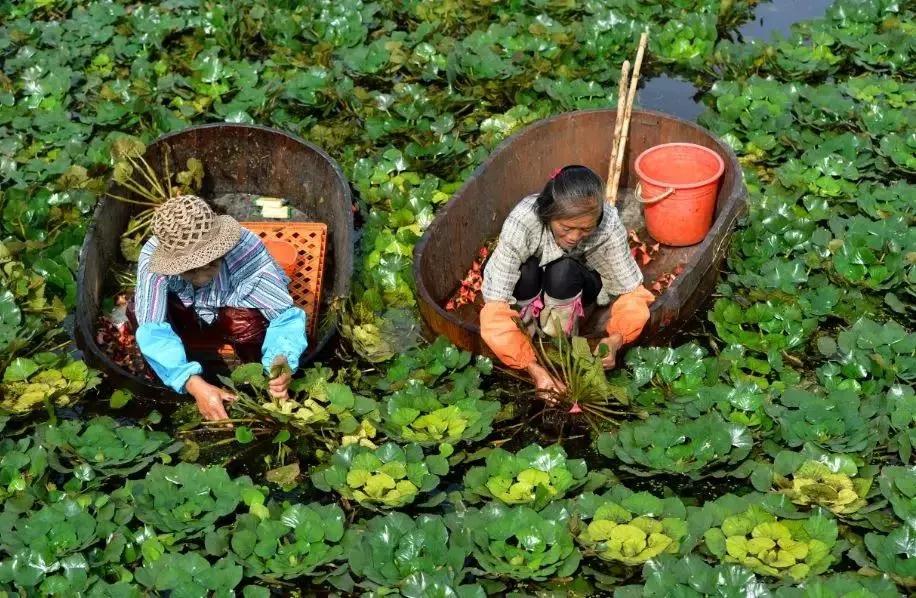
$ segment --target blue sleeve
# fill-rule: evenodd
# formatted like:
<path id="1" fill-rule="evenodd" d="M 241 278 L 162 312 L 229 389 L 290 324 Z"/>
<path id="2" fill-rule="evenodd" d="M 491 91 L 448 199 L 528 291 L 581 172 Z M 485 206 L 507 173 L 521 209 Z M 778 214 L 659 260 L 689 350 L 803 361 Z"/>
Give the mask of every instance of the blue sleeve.
<path id="1" fill-rule="evenodd" d="M 136 333 L 136 340 L 142 354 L 164 384 L 180 394 L 186 393 L 185 385 L 190 376 L 202 373 L 202 366 L 197 362 L 188 362 L 185 349 L 180 339 L 175 333 L 169 323 L 162 322 L 158 323 L 149 322 L 140 325 Z"/>
<path id="2" fill-rule="evenodd" d="M 268 373 L 275 358 L 279 355 L 285 356 L 290 368 L 294 371 L 298 370 L 299 358 L 308 346 L 306 331 L 306 313 L 298 307 L 290 307 L 271 320 L 265 334 L 262 350 L 262 364 Z"/>

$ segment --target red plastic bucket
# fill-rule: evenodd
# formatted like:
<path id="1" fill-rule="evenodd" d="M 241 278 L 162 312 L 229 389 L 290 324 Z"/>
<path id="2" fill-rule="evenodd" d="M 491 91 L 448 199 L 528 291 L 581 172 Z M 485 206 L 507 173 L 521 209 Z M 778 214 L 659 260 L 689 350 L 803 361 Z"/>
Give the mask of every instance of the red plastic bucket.
<path id="1" fill-rule="evenodd" d="M 710 230 L 715 210 L 719 182 L 724 172 L 724 161 L 717 153 L 705 147 L 689 143 L 669 143 L 652 147 L 640 154 L 635 161 L 635 169 L 640 181 L 637 187 L 637 199 L 643 204 L 646 226 L 650 235 L 656 240 L 664 244 L 674 246 L 688 246 L 701 242 Z"/>
<path id="2" fill-rule="evenodd" d="M 285 241 L 270 239 L 264 239 L 263 242 L 267 250 L 271 256 L 284 271 L 288 277 L 292 277 L 296 270 L 296 264 L 298 256 L 296 248 L 291 244 Z"/>

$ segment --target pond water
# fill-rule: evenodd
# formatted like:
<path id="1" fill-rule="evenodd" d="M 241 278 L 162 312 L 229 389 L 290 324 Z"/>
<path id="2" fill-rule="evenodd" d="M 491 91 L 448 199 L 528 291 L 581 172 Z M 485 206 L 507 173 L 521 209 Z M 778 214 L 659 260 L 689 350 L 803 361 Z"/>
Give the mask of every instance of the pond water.
<path id="1" fill-rule="evenodd" d="M 674 115 L 685 120 L 694 121 L 706 108 L 700 101 L 701 92 L 691 83 L 682 79 L 665 74 L 661 74 L 648 80 L 642 88 L 638 90 L 636 100 L 638 106 Z"/>
<path id="2" fill-rule="evenodd" d="M 745 23 L 734 32 L 734 38 L 738 41 L 744 41 L 759 40 L 768 41 L 777 35 L 784 37 L 789 34 L 794 23 L 822 17 L 828 7 L 832 4 L 833 0 L 774 0 L 757 5 L 755 11 L 755 18 Z"/>
<path id="3" fill-rule="evenodd" d="M 726 34 L 736 41 L 769 40 L 776 36 L 784 37 L 789 34 L 794 23 L 809 20 L 823 16 L 827 8 L 832 4 L 832 0 L 774 0 L 770 2 L 762 2 L 755 7 L 754 19 L 748 21 L 736 30 L 730 30 Z M 667 113 L 689 121 L 695 121 L 705 108 L 701 101 L 702 91 L 690 82 L 673 75 L 662 73 L 645 80 L 637 93 L 636 104 L 642 107 Z"/>

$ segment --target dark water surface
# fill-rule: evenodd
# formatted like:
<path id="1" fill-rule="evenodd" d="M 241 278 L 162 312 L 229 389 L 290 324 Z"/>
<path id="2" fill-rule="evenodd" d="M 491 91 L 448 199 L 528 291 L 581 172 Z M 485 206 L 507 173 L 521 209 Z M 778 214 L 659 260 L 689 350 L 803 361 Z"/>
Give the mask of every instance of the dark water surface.
<path id="1" fill-rule="evenodd" d="M 769 41 L 776 35 L 785 37 L 790 33 L 791 27 L 794 23 L 815 19 L 823 16 L 827 8 L 832 4 L 834 0 L 773 0 L 758 5 L 755 10 L 755 18 L 738 28 L 735 38 L 739 41 L 747 41 L 756 40 Z"/>
<path id="2" fill-rule="evenodd" d="M 769 41 L 776 36 L 785 37 L 789 34 L 794 23 L 822 17 L 834 0 L 774 0 L 767 2 L 762 2 L 755 7 L 754 18 L 738 28 L 727 33 L 734 41 L 745 41 L 758 40 Z M 642 107 L 674 115 L 685 120 L 694 121 L 706 109 L 700 100 L 703 92 L 690 82 L 668 74 L 662 73 L 655 76 L 645 79 L 637 93 L 636 104 Z"/>

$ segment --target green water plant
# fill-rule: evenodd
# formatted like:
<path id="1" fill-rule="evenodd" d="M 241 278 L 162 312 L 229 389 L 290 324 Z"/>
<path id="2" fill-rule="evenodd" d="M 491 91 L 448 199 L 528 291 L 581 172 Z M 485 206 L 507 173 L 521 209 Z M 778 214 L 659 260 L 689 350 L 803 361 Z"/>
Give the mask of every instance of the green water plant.
<path id="1" fill-rule="evenodd" d="M 817 325 L 817 319 L 806 316 L 797 304 L 789 302 L 766 301 L 743 305 L 731 299 L 717 299 L 709 317 L 715 326 L 717 334 L 726 342 L 742 345 L 748 349 L 762 353 L 776 352 L 796 348 L 805 342 Z"/>
<path id="2" fill-rule="evenodd" d="M 0 500 L 5 500 L 20 493 L 32 491 L 40 487 L 37 482 L 43 477 L 48 467 L 48 453 L 46 449 L 41 443 L 37 443 L 32 437 L 23 437 L 18 439 L 8 438 L 0 439 Z"/>
<path id="3" fill-rule="evenodd" d="M 622 486 L 618 486 L 601 496 L 586 492 L 577 498 L 574 509 L 580 522 L 576 540 L 585 550 L 585 554 L 594 554 L 602 560 L 621 563 L 630 566 L 640 565 L 663 554 L 677 554 L 680 549 L 680 542 L 688 533 L 685 507 L 678 498 L 660 499 L 647 492 L 632 492 Z"/>
<path id="4" fill-rule="evenodd" d="M 775 577 L 784 577 L 797 581 L 826 571 L 834 560 L 832 552 L 837 542 L 838 530 L 834 519 L 816 512 L 804 519 L 782 519 L 756 505 L 751 505 L 747 510 L 725 517 L 718 526 L 711 528 L 704 533 L 704 541 L 707 548 L 713 555 L 725 562 L 738 563 L 759 574 Z"/>
<path id="5" fill-rule="evenodd" d="M 448 520 L 453 534 L 466 534 L 472 544 L 472 553 L 482 573 L 490 576 L 521 580 L 542 580 L 552 577 L 568 577 L 578 569 L 581 557 L 568 526 L 570 514 L 566 506 L 560 502 L 553 503 L 539 512 L 522 505 L 509 507 L 498 502 L 492 502 L 480 509 L 473 509 L 457 514 Z"/>
<path id="6" fill-rule="evenodd" d="M 795 504 L 803 506 L 818 505 L 838 515 L 852 514 L 866 506 L 873 479 L 865 470 L 859 471 L 854 467 L 843 467 L 848 461 L 839 459 L 826 463 L 809 459 L 804 460 L 794 468 L 795 463 L 788 463 L 784 461 L 795 461 L 796 453 L 789 458 L 782 460 L 779 454 L 776 459 L 775 469 L 793 469 L 785 476 L 776 473 L 774 479 L 775 489 L 784 494 Z"/>
<path id="7" fill-rule="evenodd" d="M 627 353 L 625 361 L 633 376 L 633 384 L 640 389 L 650 386 L 659 394 L 652 402 L 659 402 L 668 397 L 690 395 L 706 384 L 714 384 L 717 380 L 717 372 L 714 366 L 714 358 L 709 358 L 707 350 L 694 343 L 689 343 L 676 347 L 637 347 Z"/>
<path id="8" fill-rule="evenodd" d="M 630 414 L 626 407 L 629 403 L 629 397 L 626 389 L 610 382 L 606 374 L 602 361 L 608 349 L 601 344 L 593 352 L 586 338 L 578 336 L 567 338 L 562 335 L 547 343 L 541 336 L 534 344 L 536 357 L 541 365 L 556 379 L 562 381 L 567 389 L 563 392 L 555 393 L 555 398 L 569 414 L 580 414 L 595 429 L 599 429 L 600 425 L 618 421 Z"/>
<path id="9" fill-rule="evenodd" d="M 644 421 L 624 423 L 615 433 L 607 432 L 601 434 L 597 440 L 597 447 L 600 453 L 609 457 L 615 456 L 626 464 L 641 467 L 637 471 L 644 475 L 654 475 L 660 473 L 684 474 L 695 478 L 707 475 L 722 475 L 727 472 L 722 468 L 732 469 L 747 458 L 753 445 L 753 439 L 747 428 L 739 424 L 726 422 L 719 414 L 710 413 L 695 419 L 682 418 L 671 415 L 651 416 Z"/>
<path id="10" fill-rule="evenodd" d="M 913 467 L 891 466 L 885 466 L 881 471 L 879 482 L 881 492 L 890 503 L 897 518 L 903 522 L 916 523 L 916 471 Z"/>
<path id="11" fill-rule="evenodd" d="M 869 454 L 878 443 L 886 441 L 888 430 L 887 418 L 881 416 L 879 402 L 872 398 L 861 398 L 852 390 L 836 390 L 822 397 L 802 388 L 790 388 L 780 394 L 776 400 L 767 406 L 767 411 L 779 424 L 779 434 L 789 447 L 798 447 L 807 442 L 831 452 Z"/>
<path id="12" fill-rule="evenodd" d="M 818 346 L 829 361 L 818 370 L 818 377 L 827 388 L 845 388 L 873 393 L 881 392 L 886 386 L 894 384 L 909 384 L 916 380 L 916 334 L 909 332 L 897 322 L 890 320 L 882 324 L 867 318 L 860 318 L 851 327 L 840 332 L 834 341 L 832 337 L 828 337 Z"/>
<path id="13" fill-rule="evenodd" d="M 767 432 L 773 428 L 773 421 L 765 411 L 766 395 L 754 380 L 738 380 L 733 385 L 719 384 L 698 387 L 690 394 L 677 398 L 674 404 L 684 411 L 687 416 L 695 418 L 712 411 L 719 413 L 726 421 L 744 426 L 756 432 Z"/>
<path id="14" fill-rule="evenodd" d="M 424 455 L 423 449 L 418 444 L 410 444 L 402 447 L 391 441 L 373 450 L 357 444 L 340 448 L 332 455 L 327 465 L 317 468 L 311 475 L 312 482 L 320 490 L 338 492 L 343 498 L 355 500 L 363 506 L 379 508 L 397 508 L 415 501 L 419 493 L 432 491 L 439 484 L 439 477 L 449 472 L 447 457 L 451 454 L 451 445 L 442 445 L 438 454 Z"/>
<path id="15" fill-rule="evenodd" d="M 900 592 L 889 578 L 885 576 L 870 576 L 848 572 L 807 579 L 796 587 L 784 586 L 774 589 L 773 598 L 899 598 Z"/>
<path id="16" fill-rule="evenodd" d="M 320 578 L 332 572 L 331 564 L 342 557 L 344 552 L 341 540 L 344 534 L 345 522 L 343 511 L 336 505 L 302 504 L 287 504 L 281 505 L 270 505 L 268 515 L 248 513 L 239 515 L 228 537 L 228 544 L 234 561 L 244 566 L 246 575 L 257 577 L 267 581 L 289 580 L 305 576 Z"/>
<path id="17" fill-rule="evenodd" d="M 389 437 L 402 442 L 415 442 L 425 446 L 443 443 L 456 444 L 462 441 L 472 442 L 481 439 L 492 431 L 492 422 L 501 405 L 497 402 L 484 400 L 472 395 L 454 397 L 455 392 L 443 394 L 417 381 L 410 381 L 407 385 L 398 390 L 385 401 L 383 406 L 381 427 Z"/>
<path id="18" fill-rule="evenodd" d="M 559 445 L 543 447 L 533 443 L 514 454 L 497 447 L 487 454 L 485 466 L 472 467 L 464 477 L 465 495 L 471 498 L 492 498 L 508 505 L 527 505 L 535 509 L 541 509 L 550 502 L 560 499 L 586 482 L 587 468 L 583 459 L 568 459 L 565 450 Z"/>
<path id="19" fill-rule="evenodd" d="M 146 563 L 136 571 L 135 578 L 138 583 L 152 591 L 177 596 L 195 596 L 210 595 L 220 597 L 235 596 L 234 589 L 241 582 L 243 575 L 243 568 L 228 557 L 212 563 L 197 552 L 186 553 L 166 553 L 154 561 Z"/>
<path id="20" fill-rule="evenodd" d="M 135 505 L 137 519 L 163 532 L 172 533 L 177 536 L 194 537 L 210 531 L 221 518 L 234 513 L 240 504 L 244 503 L 254 512 L 263 512 L 265 494 L 246 476 L 231 478 L 223 467 L 204 467 L 188 463 L 180 463 L 175 466 L 155 464 L 143 479 L 129 481 L 125 489 Z"/>
<path id="21" fill-rule="evenodd" d="M 37 509 L 18 512 L 10 502 L 0 517 L 0 530 L 3 534 L 3 551 L 9 556 L 0 562 L 0 583 L 11 583 L 17 587 L 45 594 L 64 594 L 80 592 L 87 588 L 90 567 L 112 565 L 120 563 L 118 551 L 106 549 L 106 543 L 114 541 L 118 531 L 132 519 L 132 508 L 107 496 L 86 494 L 73 498 L 64 496 Z"/>
<path id="22" fill-rule="evenodd" d="M 52 468 L 63 473 L 71 473 L 82 481 L 100 480 L 114 476 L 127 476 L 142 470 L 158 459 L 166 461 L 181 448 L 181 442 L 175 442 L 164 432 L 149 431 L 141 427 L 119 425 L 112 418 L 103 416 L 86 421 L 68 420 L 55 425 L 49 424 L 39 428 L 38 435 L 43 445 L 50 449 L 49 461 Z"/>
<path id="23" fill-rule="evenodd" d="M 361 579 L 361 587 L 382 594 L 402 588 L 408 579 L 413 578 L 414 585 L 420 581 L 419 575 L 426 576 L 430 591 L 437 587 L 446 594 L 459 586 L 465 575 L 465 560 L 469 553 L 469 546 L 450 534 L 442 518 L 436 515 L 424 515 L 414 518 L 400 512 L 392 512 L 369 520 L 361 525 L 353 526 L 348 529 L 344 541 L 350 571 Z"/>
<path id="24" fill-rule="evenodd" d="M 643 566 L 644 585 L 640 586 L 629 585 L 618 587 L 614 590 L 614 598 L 663 598 L 675 595 L 703 597 L 719 597 L 768 596 L 768 589 L 765 583 L 759 580 L 754 573 L 741 565 L 729 564 L 708 565 L 700 555 L 689 554 L 682 557 L 668 554 L 663 554 L 646 562 Z"/>
<path id="25" fill-rule="evenodd" d="M 916 445 L 916 391 L 910 386 L 894 385 L 888 391 L 886 399 L 888 412 L 890 413 L 890 423 L 893 433 L 889 447 L 891 450 L 895 450 L 903 462 L 909 462 L 913 454 L 913 450 Z"/>
<path id="26" fill-rule="evenodd" d="M 0 410 L 15 414 L 25 414 L 37 409 L 45 408 L 47 405 L 68 406 L 77 400 L 84 392 L 93 388 L 101 382 L 97 371 L 90 368 L 82 361 L 60 359 L 41 367 L 30 360 L 18 361 L 6 369 L 0 388 L 2 396 L 0 400 Z"/>
<path id="27" fill-rule="evenodd" d="M 899 584 L 908 588 L 916 587 L 916 551 L 914 547 L 916 543 L 916 527 L 910 522 L 906 522 L 887 534 L 871 533 L 865 534 L 864 543 L 878 570 L 888 575 Z"/>

